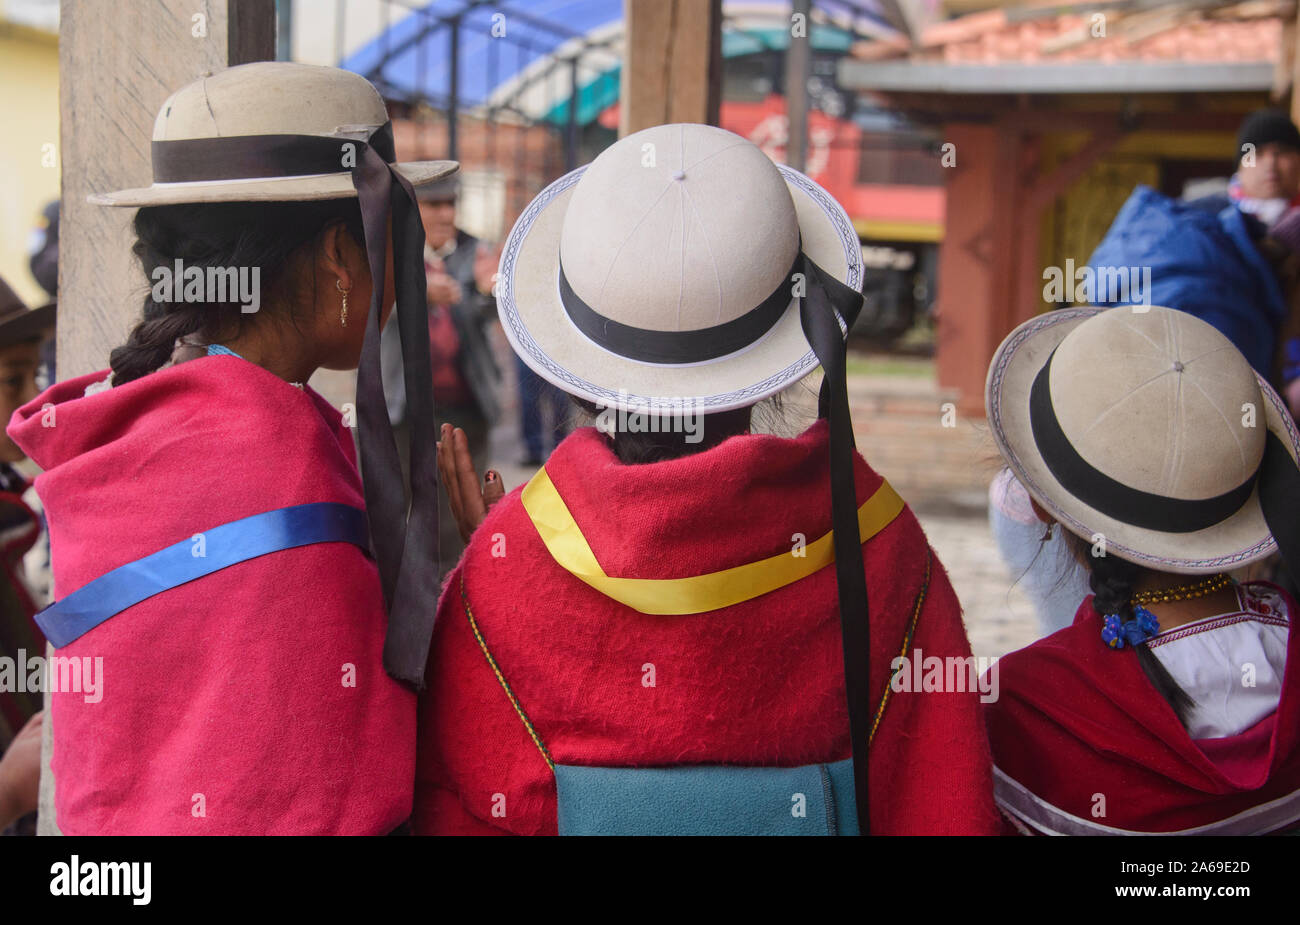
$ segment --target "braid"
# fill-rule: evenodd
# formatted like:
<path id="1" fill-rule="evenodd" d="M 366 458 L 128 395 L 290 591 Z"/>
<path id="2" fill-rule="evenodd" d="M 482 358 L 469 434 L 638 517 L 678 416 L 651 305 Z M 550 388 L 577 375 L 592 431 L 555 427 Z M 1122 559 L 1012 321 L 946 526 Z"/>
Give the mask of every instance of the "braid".
<path id="1" fill-rule="evenodd" d="M 112 369 L 114 386 L 135 380 L 162 367 L 171 356 L 176 339 L 199 332 L 203 326 L 202 305 L 161 305 L 146 296 L 144 319 L 133 328 L 126 343 L 113 349 L 110 354 L 110 365 Z"/>
<path id="2" fill-rule="evenodd" d="M 1090 568 L 1090 585 L 1094 594 L 1093 608 L 1100 615 L 1118 614 L 1124 623 L 1137 619 L 1131 600 L 1138 581 L 1146 571 L 1141 567 L 1124 559 L 1108 555 L 1095 557 L 1090 555 L 1088 559 Z M 1190 712 L 1196 703 L 1181 687 L 1145 643 L 1136 646 L 1135 651 L 1139 664 L 1147 678 L 1175 712 L 1180 722 L 1185 726 Z"/>
<path id="3" fill-rule="evenodd" d="M 111 350 L 110 357 L 114 386 L 137 379 L 163 366 L 171 356 L 175 339 L 200 332 L 203 325 L 203 305 L 183 302 L 157 302 L 150 288 L 145 297 L 142 319 L 132 330 L 126 343 Z M 138 213 L 136 222 L 137 240 L 133 249 L 145 272 L 146 278 L 152 279 L 155 268 L 162 266 L 170 268 L 174 256 L 162 252 L 151 240 L 149 222 L 142 223 Z"/>
<path id="4" fill-rule="evenodd" d="M 1100 615 L 1118 613 L 1124 622 L 1136 618 L 1130 601 L 1143 570 L 1137 565 L 1114 556 L 1104 555 L 1090 558 L 1090 586 L 1094 594 L 1094 607 Z"/>

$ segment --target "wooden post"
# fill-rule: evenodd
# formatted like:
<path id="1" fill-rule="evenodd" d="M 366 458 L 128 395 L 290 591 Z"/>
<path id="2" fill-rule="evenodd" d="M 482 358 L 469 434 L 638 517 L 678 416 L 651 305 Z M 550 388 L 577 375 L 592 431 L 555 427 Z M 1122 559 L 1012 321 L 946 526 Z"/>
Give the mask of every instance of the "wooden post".
<path id="1" fill-rule="evenodd" d="M 620 91 L 620 137 L 654 125 L 681 122 L 718 124 L 721 89 L 721 0 L 625 0 L 625 58 Z"/>
<path id="2" fill-rule="evenodd" d="M 802 33 L 796 35 L 793 22 L 785 62 L 785 97 L 787 120 L 786 163 L 800 172 L 806 171 L 808 119 L 808 83 L 811 73 L 811 0 L 795 0 L 792 4 L 792 18 L 801 17 Z"/>
<path id="3" fill-rule="evenodd" d="M 88 194 L 151 183 L 150 140 L 158 108 L 173 91 L 201 75 L 230 65 L 275 58 L 275 0 L 153 0 L 149 3 L 104 4 L 99 0 L 63 0 L 60 12 L 60 94 L 62 157 L 57 374 L 63 380 L 107 367 L 110 347 L 121 344 L 140 314 L 146 283 L 131 253 L 133 210 L 92 206 L 85 201 Z M 58 834 L 53 803 L 53 780 L 49 764 L 52 729 L 47 692 L 39 827 L 42 834 Z"/>

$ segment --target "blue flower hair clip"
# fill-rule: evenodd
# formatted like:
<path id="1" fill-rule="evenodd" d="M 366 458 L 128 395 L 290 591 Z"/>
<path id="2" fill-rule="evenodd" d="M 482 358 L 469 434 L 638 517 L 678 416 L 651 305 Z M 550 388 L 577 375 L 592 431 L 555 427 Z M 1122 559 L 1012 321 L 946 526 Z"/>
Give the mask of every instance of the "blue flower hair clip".
<path id="1" fill-rule="evenodd" d="M 1141 605 L 1134 605 L 1135 619 L 1123 622 L 1119 614 L 1108 614 L 1103 617 L 1102 639 L 1110 648 L 1122 649 L 1125 645 L 1136 646 L 1143 643 L 1159 633 L 1159 621 L 1151 612 Z"/>

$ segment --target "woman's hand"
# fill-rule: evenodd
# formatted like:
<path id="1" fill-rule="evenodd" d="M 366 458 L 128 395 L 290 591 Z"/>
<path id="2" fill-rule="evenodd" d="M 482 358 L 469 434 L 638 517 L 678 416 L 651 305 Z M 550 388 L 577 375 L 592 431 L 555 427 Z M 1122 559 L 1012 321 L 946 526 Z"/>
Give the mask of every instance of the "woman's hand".
<path id="1" fill-rule="evenodd" d="M 37 808 L 39 787 L 43 711 L 32 716 L 19 732 L 0 759 L 0 830 L 8 827 L 11 823 Z"/>
<path id="2" fill-rule="evenodd" d="M 461 302 L 463 294 L 459 282 L 445 271 L 443 263 L 440 261 L 432 266 L 426 265 L 426 298 L 430 305 L 456 305 Z"/>
<path id="3" fill-rule="evenodd" d="M 505 491 L 500 475 L 491 469 L 487 471 L 481 483 L 477 476 L 468 446 L 467 437 L 462 429 L 444 423 L 441 429 L 437 455 L 439 472 L 463 541 L 467 544 L 473 532 L 485 517 L 490 507 L 504 495 Z"/>
<path id="4" fill-rule="evenodd" d="M 498 270 L 503 244 L 499 244 L 493 247 L 480 241 L 475 253 L 473 271 L 476 288 L 480 294 L 485 295 L 495 296 L 494 288 L 495 276 Z"/>

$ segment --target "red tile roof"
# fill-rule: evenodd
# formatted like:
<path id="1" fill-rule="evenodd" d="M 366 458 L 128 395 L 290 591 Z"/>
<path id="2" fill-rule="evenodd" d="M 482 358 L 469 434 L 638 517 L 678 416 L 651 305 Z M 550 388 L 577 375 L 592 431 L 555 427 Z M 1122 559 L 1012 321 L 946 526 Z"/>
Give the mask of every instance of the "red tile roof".
<path id="1" fill-rule="evenodd" d="M 872 60 L 906 57 L 921 61 L 971 64 L 1142 61 L 1276 63 L 1282 53 L 1284 21 L 1294 15 L 1292 3 L 1253 2 L 1225 10 L 1207 11 L 1169 7 L 1134 13 L 1112 11 L 1105 14 L 1105 37 L 1093 37 L 1094 14 L 1075 14 L 1011 21 L 1002 9 L 982 11 L 926 27 L 915 50 L 899 42 L 875 41 L 859 43 L 853 50 L 855 57 Z"/>

